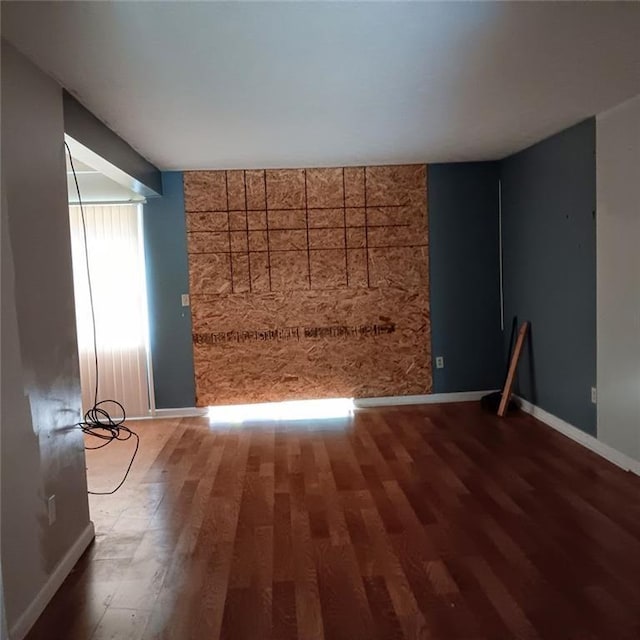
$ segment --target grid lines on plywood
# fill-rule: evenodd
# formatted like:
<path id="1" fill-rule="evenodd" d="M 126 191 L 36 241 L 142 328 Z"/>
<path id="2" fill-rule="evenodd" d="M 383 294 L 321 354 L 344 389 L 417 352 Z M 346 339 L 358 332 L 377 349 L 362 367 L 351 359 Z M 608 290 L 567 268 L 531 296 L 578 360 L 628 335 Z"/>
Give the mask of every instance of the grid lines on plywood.
<path id="1" fill-rule="evenodd" d="M 192 297 L 232 293 L 272 292 L 397 286 L 410 289 L 426 277 L 424 261 L 417 260 L 427 246 L 425 165 L 407 166 L 360 167 L 309 169 L 203 171 L 184 173 L 184 185 Z"/>

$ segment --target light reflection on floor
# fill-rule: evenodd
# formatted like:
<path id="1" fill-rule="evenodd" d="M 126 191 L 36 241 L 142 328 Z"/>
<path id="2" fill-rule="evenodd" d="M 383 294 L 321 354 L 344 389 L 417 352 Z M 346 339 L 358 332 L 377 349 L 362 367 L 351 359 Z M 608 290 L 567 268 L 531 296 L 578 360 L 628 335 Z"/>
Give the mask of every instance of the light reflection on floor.
<path id="1" fill-rule="evenodd" d="M 314 428 L 344 428 L 350 424 L 355 407 L 353 398 L 333 398 L 331 399 L 309 400 L 240 405 L 212 406 L 207 409 L 210 426 L 219 426 L 237 424 L 247 425 L 264 422 L 278 422 L 280 427 L 285 426 L 291 422 L 293 426 L 303 422 L 313 423 Z"/>

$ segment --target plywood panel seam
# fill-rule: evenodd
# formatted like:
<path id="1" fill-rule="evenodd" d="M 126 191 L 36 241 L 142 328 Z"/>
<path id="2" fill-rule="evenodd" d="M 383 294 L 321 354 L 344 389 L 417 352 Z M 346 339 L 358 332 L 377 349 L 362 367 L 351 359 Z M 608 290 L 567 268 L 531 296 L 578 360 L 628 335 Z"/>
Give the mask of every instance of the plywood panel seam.
<path id="1" fill-rule="evenodd" d="M 368 231 L 368 220 L 367 197 L 367 168 L 365 165 L 364 170 L 364 199 L 365 229 L 365 251 L 366 267 L 367 287 L 371 286 L 370 285 L 369 258 Z"/>
<path id="2" fill-rule="evenodd" d="M 248 259 L 248 267 L 249 289 L 250 292 L 253 292 L 253 281 L 251 271 L 250 247 L 249 242 L 248 208 L 247 195 L 247 187 L 246 170 L 243 170 L 243 180 L 244 196 L 245 218 L 245 223 L 247 234 L 247 240 L 246 244 Z"/>
<path id="3" fill-rule="evenodd" d="M 309 230 L 309 212 L 308 205 L 307 182 L 307 171 L 308 170 L 304 169 L 304 196 L 305 214 L 306 230 L 307 252 L 307 269 L 309 289 L 311 289 L 311 266 L 310 253 Z"/>
<path id="4" fill-rule="evenodd" d="M 268 271 L 269 291 L 273 290 L 272 289 L 271 257 L 270 252 L 269 215 L 269 203 L 267 182 L 266 175 L 266 170 L 263 170 L 264 187 L 265 195 L 265 203 L 267 238 L 267 265 Z"/>
<path id="5" fill-rule="evenodd" d="M 343 209 L 344 231 L 344 238 L 345 260 L 346 285 L 349 289 L 349 279 L 348 256 L 347 227 L 346 210 L 346 190 L 345 173 L 345 169 L 343 166 L 342 171 L 343 197 Z"/>
<path id="6" fill-rule="evenodd" d="M 234 291 L 233 262 L 232 252 L 230 215 L 229 202 L 228 176 L 228 172 L 224 171 L 225 182 L 225 186 L 227 209 L 227 222 L 229 230 L 228 233 L 229 258 L 230 268 L 230 276 L 232 294 Z"/>

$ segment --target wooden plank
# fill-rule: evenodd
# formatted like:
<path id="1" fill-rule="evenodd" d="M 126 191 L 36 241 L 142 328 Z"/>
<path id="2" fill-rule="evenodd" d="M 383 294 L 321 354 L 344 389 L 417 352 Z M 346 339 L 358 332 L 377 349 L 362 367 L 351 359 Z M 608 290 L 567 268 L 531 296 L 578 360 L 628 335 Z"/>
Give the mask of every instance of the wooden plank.
<path id="1" fill-rule="evenodd" d="M 501 417 L 505 415 L 509 400 L 511 396 L 513 384 L 517 367 L 528 329 L 529 323 L 525 321 L 522 324 L 519 330 L 513 354 L 511 360 L 507 377 L 503 391 L 501 401 L 498 410 L 497 415 Z"/>

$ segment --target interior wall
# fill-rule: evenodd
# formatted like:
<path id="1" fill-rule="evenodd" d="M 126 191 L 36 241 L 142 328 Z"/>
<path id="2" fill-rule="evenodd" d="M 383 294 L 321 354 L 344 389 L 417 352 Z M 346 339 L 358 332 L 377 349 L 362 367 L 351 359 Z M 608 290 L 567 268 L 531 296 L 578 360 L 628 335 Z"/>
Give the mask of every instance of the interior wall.
<path id="1" fill-rule="evenodd" d="M 183 174 L 179 172 L 164 172 L 162 176 L 163 197 L 149 198 L 143 209 L 144 237 L 147 280 L 147 295 L 149 308 L 150 338 L 156 409 L 195 407 L 195 395 L 191 321 L 190 309 L 181 305 L 181 295 L 189 292 L 189 280 L 187 254 L 187 243 L 183 188 Z"/>
<path id="2" fill-rule="evenodd" d="M 430 294 L 434 393 L 444 393 L 497 389 L 502 385 L 505 372 L 501 324 L 499 252 L 499 162 L 477 162 L 473 163 L 439 164 L 429 165 L 428 201 L 430 249 Z M 437 369 L 434 362 L 437 356 L 444 357 L 444 368 Z"/>
<path id="3" fill-rule="evenodd" d="M 395 396 L 430 393 L 431 387 L 426 167 L 422 165 L 186 172 L 184 176 L 197 406 L 314 398 Z"/>
<path id="4" fill-rule="evenodd" d="M 64 125 L 67 134 L 99 156 L 102 161 L 109 163 L 157 194 L 162 194 L 161 172 L 88 110 L 67 91 L 63 91 Z"/>
<path id="5" fill-rule="evenodd" d="M 591 401 L 591 388 L 596 385 L 596 222 L 595 119 L 591 118 L 502 161 L 501 168 L 505 322 L 509 325 L 513 316 L 531 322 L 531 330 L 518 373 L 517 392 L 531 402 L 592 435 L 596 434 L 596 407 Z"/>
<path id="6" fill-rule="evenodd" d="M 432 361 L 433 392 L 441 393 L 499 388 L 504 375 L 504 357 L 499 315 L 498 180 L 499 163 L 457 163 L 429 165 L 428 199 L 430 248 L 431 334 L 433 355 L 444 355 L 445 369 L 436 369 Z M 195 395 L 190 310 L 181 306 L 180 295 L 189 290 L 182 172 L 165 172 L 163 176 L 163 198 L 149 198 L 144 208 L 145 248 L 147 259 L 147 281 L 156 408 L 195 407 Z"/>
<path id="7" fill-rule="evenodd" d="M 81 418 L 80 387 L 75 322 L 66 181 L 62 95 L 60 87 L 3 40 L 2 45 L 2 302 L 2 393 L 1 416 L 2 567 L 7 619 L 10 629 L 34 599 L 65 554 L 89 525 L 85 462 L 82 434 L 72 426 Z M 46 501 L 50 495 L 56 495 L 57 521 L 49 526 Z"/>
<path id="8" fill-rule="evenodd" d="M 598 391 L 598 437 L 607 444 L 633 458 L 640 461 L 640 95 L 596 117 L 597 150 L 596 156 L 597 174 L 597 321 L 598 355 L 597 383 Z"/>

